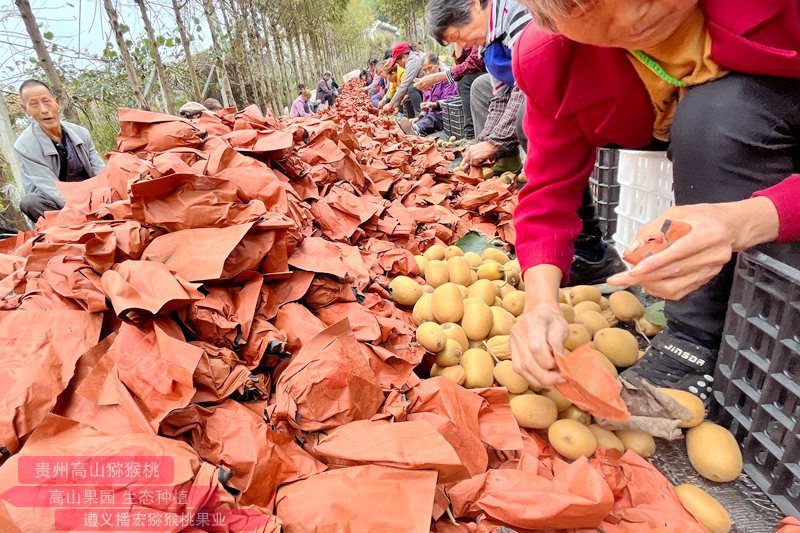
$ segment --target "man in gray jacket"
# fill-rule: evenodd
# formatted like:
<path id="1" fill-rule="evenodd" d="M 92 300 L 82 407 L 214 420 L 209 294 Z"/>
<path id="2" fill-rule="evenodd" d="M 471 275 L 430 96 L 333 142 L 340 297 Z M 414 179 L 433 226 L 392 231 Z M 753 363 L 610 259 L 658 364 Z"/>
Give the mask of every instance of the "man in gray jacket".
<path id="1" fill-rule="evenodd" d="M 60 120 L 59 116 L 60 102 L 47 85 L 37 80 L 26 80 L 20 87 L 20 97 L 24 111 L 35 121 L 25 129 L 14 144 L 14 149 L 21 163 L 25 193 L 20 203 L 20 210 L 35 223 L 45 211 L 60 210 L 66 202 L 56 187 L 56 182 L 78 182 L 95 176 L 106 166 L 95 148 L 89 132 L 81 126 Z"/>

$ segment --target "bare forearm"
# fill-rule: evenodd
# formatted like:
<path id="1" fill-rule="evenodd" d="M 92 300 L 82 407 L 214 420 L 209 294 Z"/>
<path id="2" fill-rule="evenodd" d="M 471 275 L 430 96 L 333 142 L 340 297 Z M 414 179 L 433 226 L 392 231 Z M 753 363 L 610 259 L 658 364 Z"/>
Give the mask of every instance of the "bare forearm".
<path id="1" fill-rule="evenodd" d="M 724 204 L 735 217 L 732 222 L 737 230 L 733 246 L 734 251 L 740 251 L 761 244 L 775 241 L 778 237 L 780 226 L 780 222 L 777 209 L 771 200 L 765 197 L 756 197 L 741 201 Z"/>
<path id="2" fill-rule="evenodd" d="M 539 305 L 558 306 L 558 292 L 562 278 L 562 272 L 557 266 L 546 264 L 540 264 L 527 269 L 524 274 L 524 278 L 526 298 L 526 308 L 531 309 Z"/>

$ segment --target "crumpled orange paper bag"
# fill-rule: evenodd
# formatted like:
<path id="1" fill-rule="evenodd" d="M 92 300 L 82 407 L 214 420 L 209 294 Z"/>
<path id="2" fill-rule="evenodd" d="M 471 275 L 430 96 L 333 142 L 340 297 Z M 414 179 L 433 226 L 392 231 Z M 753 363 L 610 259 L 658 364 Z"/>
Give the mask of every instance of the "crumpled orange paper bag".
<path id="1" fill-rule="evenodd" d="M 195 405 L 172 411 L 162 423 L 159 430 L 162 435 L 185 439 L 204 460 L 227 470 L 231 476 L 224 484 L 241 492 L 239 503 L 245 505 L 256 505 L 269 513 L 273 511 L 274 499 L 279 485 L 307 478 L 325 470 L 325 466 L 299 447 L 290 435 L 272 430 L 255 413 L 236 401 L 226 400 L 222 404 L 206 407 Z"/>
<path id="2" fill-rule="evenodd" d="M 526 471 L 510 469 L 492 470 L 450 487 L 448 491 L 455 516 L 475 516 L 481 512 L 512 527 L 519 527 L 528 529 L 584 527 L 595 527 L 613 510 L 614 498 L 610 488 L 599 471 L 591 466 L 585 458 L 580 458 L 557 472 L 552 480 Z"/>
<path id="3" fill-rule="evenodd" d="M 324 435 L 312 447 L 312 453 L 334 466 L 353 466 L 359 464 L 370 464 L 390 466 L 413 470 L 435 470 L 439 472 L 439 483 L 446 483 L 460 480 L 470 477 L 454 449 L 430 423 L 423 420 L 399 422 L 360 420 L 334 428 Z"/>
<path id="4" fill-rule="evenodd" d="M 21 441 L 34 430 L 55 405 L 59 395 L 68 385 L 75 371 L 78 359 L 99 341 L 102 316 L 81 311 L 48 310 L 44 311 L 0 311 L 0 418 L 0 461 L 19 450 Z"/>
<path id="5" fill-rule="evenodd" d="M 386 532 L 429 533 L 437 475 L 433 470 L 406 470 L 384 466 L 366 465 L 331 470 L 304 480 L 281 487 L 278 492 L 276 513 L 283 523 L 287 532 L 300 533 L 334 532 L 343 533 Z"/>
<path id="6" fill-rule="evenodd" d="M 621 396 L 622 386 L 597 360 L 589 346 L 585 344 L 565 357 L 555 353 L 555 359 L 562 376 L 567 380 L 555 386 L 570 401 L 583 410 L 598 418 L 602 418 L 612 421 L 624 422 L 630 418 L 630 414 Z"/>
<path id="7" fill-rule="evenodd" d="M 140 151 L 153 152 L 160 152 L 179 147 L 189 147 L 196 148 L 200 146 L 202 135 L 201 130 L 193 125 L 188 120 L 175 116 L 140 110 L 122 108 L 118 110 L 120 126 L 120 132 L 118 136 L 117 152 L 136 152 Z"/>
<path id="8" fill-rule="evenodd" d="M 241 505 L 224 488 L 219 481 L 219 468 L 201 460 L 187 444 L 180 441 L 149 434 L 107 435 L 72 420 L 49 414 L 29 439 L 21 453 L 13 457 L 0 468 L 0 526 L 3 520 L 3 506 L 13 524 L 23 531 L 41 533 L 84 529 L 80 512 L 96 512 L 100 524 L 102 512 L 115 527 L 117 513 L 129 513 L 128 518 L 133 523 L 133 513 L 162 514 L 172 513 L 178 515 L 206 510 L 210 513 L 219 512 L 225 527 L 214 530 L 226 532 L 278 533 L 280 528 L 276 518 L 252 506 Z M 35 466 L 42 463 L 53 464 L 63 458 L 69 458 L 70 464 L 82 464 L 86 478 L 56 484 L 53 477 L 57 471 L 52 466 L 46 470 L 51 478 L 41 477 L 32 482 L 21 482 L 21 475 L 28 479 L 35 476 Z M 181 526 L 179 519 L 173 526 L 161 521 L 159 531 L 166 533 L 203 530 L 203 526 L 193 529 Z M 79 514 L 69 521 L 73 526 L 56 528 L 56 520 L 75 509 Z M 184 492 L 184 497 L 156 498 L 157 490 Z M 83 503 L 90 495 L 83 489 L 94 489 L 94 502 L 77 505 L 66 503 L 77 498 Z M 52 489 L 61 488 L 64 504 L 51 503 Z M 112 493 L 107 498 L 113 498 L 115 505 L 104 504 L 99 498 L 101 488 Z M 91 480 L 91 472 L 100 473 L 104 481 L 95 485 L 81 485 Z M 128 463 L 139 468 L 139 474 L 127 467 Z M 67 471 L 76 472 L 75 466 L 69 466 Z M 144 473 L 147 464 L 153 465 Z M 123 526 L 114 530 L 128 529 Z"/>
<path id="9" fill-rule="evenodd" d="M 383 393 L 375 375 L 360 351 L 349 323 L 346 319 L 328 328 L 305 344 L 276 382 L 275 393 L 276 400 L 272 421 L 285 420 L 294 427 L 306 431 L 316 431 L 335 427 L 356 420 L 369 418 L 375 414 L 383 401 Z"/>

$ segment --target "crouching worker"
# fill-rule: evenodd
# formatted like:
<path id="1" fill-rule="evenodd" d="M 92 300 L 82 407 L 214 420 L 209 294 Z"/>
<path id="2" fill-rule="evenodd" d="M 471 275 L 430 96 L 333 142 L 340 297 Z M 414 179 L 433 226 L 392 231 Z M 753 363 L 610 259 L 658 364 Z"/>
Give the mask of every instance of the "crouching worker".
<path id="1" fill-rule="evenodd" d="M 311 92 L 307 89 L 303 89 L 300 94 L 294 102 L 289 113 L 291 117 L 301 117 L 314 115 L 315 114 L 307 110 L 308 104 L 311 98 Z"/>
<path id="2" fill-rule="evenodd" d="M 674 171 L 675 206 L 638 232 L 636 244 L 657 235 L 666 219 L 687 224 L 692 229 L 668 248 L 643 260 L 635 269 L 608 279 L 614 285 L 641 285 L 649 294 L 669 300 L 665 308 L 668 327 L 652 341 L 648 354 L 622 375 L 629 380 L 644 379 L 657 386 L 684 389 L 708 401 L 732 287 L 735 253 L 756 246 L 777 259 L 796 266 L 800 261 L 800 20 L 797 0 L 754 2 L 747 0 L 524 0 L 536 21 L 519 38 L 513 57 L 516 79 L 527 96 L 525 127 L 530 145 L 524 170 L 529 182 L 520 193 L 515 215 L 517 253 L 525 273 L 526 309 L 511 332 L 514 367 L 536 387 L 551 386 L 561 379 L 550 351 L 561 352 L 569 327 L 558 307 L 558 289 L 569 271 L 572 244 L 582 225 L 576 210 L 593 167 L 595 147 L 610 145 L 638 148 L 652 146 L 654 138 L 668 145 Z"/>
<path id="3" fill-rule="evenodd" d="M 444 127 L 441 109 L 439 102 L 458 96 L 458 85 L 446 79 L 434 83 L 432 87 L 424 92 L 420 116 L 412 121 L 414 130 L 420 135 L 425 136 L 441 131 Z M 438 73 L 446 73 L 447 67 L 441 64 L 438 56 L 434 53 L 427 53 L 423 60 L 422 71 L 425 76 Z"/>
<path id="4" fill-rule="evenodd" d="M 21 163 L 25 193 L 20 203 L 20 210 L 31 220 L 35 222 L 47 211 L 59 210 L 65 206 L 65 200 L 56 187 L 57 182 L 80 182 L 95 176 L 106 166 L 95 149 L 90 133 L 82 126 L 59 120 L 60 102 L 47 85 L 37 80 L 26 80 L 20 87 L 20 97 L 24 111 L 35 121 L 22 132 L 14 145 L 14 150 Z"/>

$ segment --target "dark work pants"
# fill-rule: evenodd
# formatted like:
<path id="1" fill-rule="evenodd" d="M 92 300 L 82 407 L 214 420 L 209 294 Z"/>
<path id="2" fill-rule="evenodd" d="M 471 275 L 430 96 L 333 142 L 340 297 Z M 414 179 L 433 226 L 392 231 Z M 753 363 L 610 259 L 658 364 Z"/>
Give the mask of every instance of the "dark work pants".
<path id="1" fill-rule="evenodd" d="M 428 113 L 417 122 L 415 126 L 420 136 L 427 136 L 437 132 L 442 131 L 444 127 L 442 114 L 438 113 Z"/>
<path id="2" fill-rule="evenodd" d="M 404 114 L 405 114 L 407 118 L 415 118 L 420 113 L 423 96 L 421 92 L 412 85 L 407 92 L 408 100 L 403 105 Z"/>
<path id="3" fill-rule="evenodd" d="M 588 181 L 583 193 L 582 205 L 578 210 L 578 214 L 582 222 L 582 228 L 574 243 L 575 253 L 580 256 L 591 261 L 599 260 L 603 253 L 605 246 L 602 241 L 603 232 L 600 226 L 596 203 L 591 191 Z M 525 109 L 524 104 L 518 113 L 517 122 L 517 137 L 522 147 L 527 151 L 528 141 L 522 126 Z"/>
<path id="4" fill-rule="evenodd" d="M 459 92 L 461 99 L 464 118 L 464 137 L 468 139 L 472 139 L 476 137 L 475 129 L 472 116 L 471 105 L 471 90 L 473 83 L 482 73 L 474 73 L 465 76 L 458 82 Z"/>
<path id="5" fill-rule="evenodd" d="M 721 79 L 689 89 L 679 106 L 671 129 L 669 155 L 673 165 L 676 205 L 729 202 L 747 199 L 756 191 L 773 186 L 800 169 L 800 80 L 731 73 Z M 665 310 L 670 329 L 679 336 L 713 349 L 719 348 L 731 289 L 735 258 L 719 275 L 705 286 L 679 301 L 667 302 Z M 781 261 L 800 267 L 800 242 L 765 245 L 759 249 Z"/>
<path id="6" fill-rule="evenodd" d="M 28 193 L 23 196 L 18 207 L 22 213 L 35 224 L 45 211 L 57 211 L 61 209 L 52 199 L 43 195 L 35 193 Z"/>

